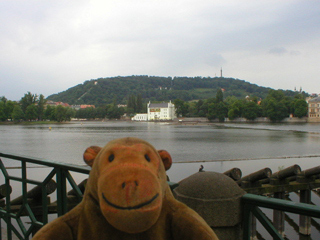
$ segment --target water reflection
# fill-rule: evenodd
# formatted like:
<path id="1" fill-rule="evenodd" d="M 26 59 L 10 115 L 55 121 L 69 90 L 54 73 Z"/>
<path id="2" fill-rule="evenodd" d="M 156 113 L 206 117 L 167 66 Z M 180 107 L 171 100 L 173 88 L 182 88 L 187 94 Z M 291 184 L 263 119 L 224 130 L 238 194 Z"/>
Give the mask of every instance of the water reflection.
<path id="1" fill-rule="evenodd" d="M 109 141 L 117 138 L 130 136 L 144 139 L 152 144 L 158 149 L 166 149 L 172 155 L 174 163 L 172 167 L 167 173 L 171 181 L 177 182 L 199 171 L 200 164 L 204 166 L 204 171 L 224 172 L 235 167 L 240 168 L 244 176 L 268 166 L 274 172 L 297 163 L 303 170 L 320 165 L 320 124 L 227 124 L 182 126 L 159 123 L 107 122 L 83 122 L 85 123 L 61 124 L 50 125 L 51 132 L 48 125 L 34 125 L 30 126 L 16 125 L 8 126 L 0 125 L 0 152 L 24 155 L 49 160 L 83 165 L 82 156 L 84 150 L 91 145 L 103 146 Z M 33 175 L 41 178 L 46 173 L 44 169 L 37 168 L 32 170 Z M 292 230 L 288 235 L 288 239 L 297 239 Z M 7 166 L 13 166 L 14 161 L 6 161 Z M 293 220 L 297 217 L 289 215 Z"/>
<path id="2" fill-rule="evenodd" d="M 0 126 L 1 137 L 0 142 L 0 150 L 20 154 L 78 164 L 82 164 L 82 153 L 85 148 L 91 145 L 103 146 L 109 141 L 117 138 L 130 136 L 142 138 L 154 145 L 156 148 L 168 150 L 172 155 L 175 162 L 209 161 L 218 160 L 266 158 L 293 156 L 320 155 L 319 145 L 320 141 L 320 134 L 312 134 L 318 130 L 318 125 L 288 125 L 246 124 L 223 124 L 199 126 L 185 126 L 154 123 L 110 122 L 84 122 L 86 123 L 62 124 L 50 125 L 51 131 L 47 125 L 40 125 L 24 126 L 20 125 L 8 126 Z M 307 129 L 311 132 L 301 132 L 301 128 Z"/>

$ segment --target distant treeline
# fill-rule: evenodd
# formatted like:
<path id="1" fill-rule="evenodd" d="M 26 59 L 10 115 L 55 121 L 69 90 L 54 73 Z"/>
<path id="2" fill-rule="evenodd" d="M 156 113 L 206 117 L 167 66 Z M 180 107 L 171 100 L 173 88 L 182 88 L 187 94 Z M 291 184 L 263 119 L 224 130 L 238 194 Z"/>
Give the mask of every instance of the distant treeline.
<path id="1" fill-rule="evenodd" d="M 287 96 L 284 91 L 270 89 L 264 100 L 257 97 L 247 97 L 240 99 L 234 96 L 229 96 L 225 98 L 222 89 L 219 88 L 214 97 L 203 100 L 193 101 L 185 101 L 176 97 L 173 102 L 175 104 L 177 116 L 182 117 L 206 117 L 210 120 L 217 119 L 222 122 L 227 117 L 231 120 L 241 117 L 251 120 L 261 117 L 266 117 L 275 122 L 282 120 L 290 115 L 301 118 L 306 116 L 308 111 L 307 105 L 304 94 L 297 93 L 293 96 Z M 137 113 L 147 113 L 147 103 L 143 102 L 141 94 L 136 95 L 132 94 L 127 97 L 126 103 L 126 107 L 119 107 L 115 99 L 112 104 L 101 104 L 95 108 L 91 107 L 77 110 L 59 105 L 55 106 L 46 105 L 46 100 L 42 94 L 40 96 L 28 92 L 19 102 L 15 102 L 8 100 L 4 97 L 0 98 L 0 121 L 13 121 L 17 122 L 24 121 L 39 121 L 46 120 L 62 122 L 63 121 L 69 121 L 71 118 L 100 119 L 106 118 L 111 119 L 119 119 L 125 114 L 129 117 L 133 116 Z"/>
<path id="2" fill-rule="evenodd" d="M 91 119 L 100 118 L 119 119 L 124 113 L 124 108 L 122 107 L 118 108 L 117 104 L 109 104 L 95 108 L 91 107 L 83 109 L 76 110 L 71 108 L 60 105 L 55 106 L 47 105 L 47 101 L 42 94 L 38 95 L 29 92 L 23 96 L 19 102 L 12 101 L 8 100 L 4 97 L 0 97 L 0 121 L 4 122 L 8 121 L 12 122 L 33 121 L 53 121 L 60 122 L 69 121 L 73 118 L 82 118 Z"/>
<path id="3" fill-rule="evenodd" d="M 167 101 L 176 99 L 180 99 L 184 101 L 201 100 L 205 100 L 214 97 L 219 89 L 223 89 L 225 98 L 233 96 L 239 99 L 243 99 L 247 96 L 264 99 L 268 94 L 270 88 L 261 87 L 239 79 L 218 77 L 213 78 L 209 77 L 173 77 L 139 76 L 129 76 L 125 77 L 100 78 L 93 80 L 89 80 L 60 93 L 49 96 L 47 99 L 58 102 L 59 101 L 71 104 L 92 104 L 96 106 L 101 106 L 115 102 L 123 104 L 127 103 L 129 95 L 141 96 L 142 102 L 155 101 Z M 282 92 L 287 96 L 293 97 L 297 92 L 287 90 Z"/>
<path id="4" fill-rule="evenodd" d="M 223 93 L 221 89 L 219 89 L 215 97 L 204 100 L 186 102 L 179 99 L 174 100 L 176 111 L 178 116 L 187 117 L 206 117 L 210 120 L 218 119 L 222 123 L 227 117 L 231 120 L 242 117 L 248 120 L 253 120 L 259 117 L 268 117 L 272 122 L 277 122 L 282 120 L 290 115 L 300 118 L 307 116 L 308 111 L 308 107 L 304 94 L 297 93 L 293 97 L 287 96 L 280 90 L 269 90 L 269 91 L 265 99 L 260 99 L 256 97 L 248 97 L 241 99 L 231 96 L 224 99 Z"/>

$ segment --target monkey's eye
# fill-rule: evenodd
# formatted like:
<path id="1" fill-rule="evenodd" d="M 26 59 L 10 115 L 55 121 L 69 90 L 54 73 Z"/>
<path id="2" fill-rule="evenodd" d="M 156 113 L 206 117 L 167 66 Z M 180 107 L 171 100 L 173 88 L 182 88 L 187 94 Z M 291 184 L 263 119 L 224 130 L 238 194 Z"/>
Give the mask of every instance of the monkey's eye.
<path id="1" fill-rule="evenodd" d="M 111 162 L 113 161 L 115 157 L 114 154 L 111 154 L 108 159 L 110 163 Z"/>
<path id="2" fill-rule="evenodd" d="M 146 154 L 145 153 L 145 158 L 149 163 L 151 161 L 150 157 Z"/>

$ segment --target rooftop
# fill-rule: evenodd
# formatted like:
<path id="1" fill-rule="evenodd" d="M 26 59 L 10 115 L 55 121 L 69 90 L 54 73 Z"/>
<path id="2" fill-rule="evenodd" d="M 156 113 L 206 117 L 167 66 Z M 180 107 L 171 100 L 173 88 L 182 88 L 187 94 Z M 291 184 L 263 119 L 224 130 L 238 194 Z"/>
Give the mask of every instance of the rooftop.
<path id="1" fill-rule="evenodd" d="M 149 108 L 168 108 L 168 103 L 150 103 L 149 106 Z"/>
<path id="2" fill-rule="evenodd" d="M 320 102 L 320 97 L 315 97 L 317 98 L 310 99 L 308 102 Z"/>

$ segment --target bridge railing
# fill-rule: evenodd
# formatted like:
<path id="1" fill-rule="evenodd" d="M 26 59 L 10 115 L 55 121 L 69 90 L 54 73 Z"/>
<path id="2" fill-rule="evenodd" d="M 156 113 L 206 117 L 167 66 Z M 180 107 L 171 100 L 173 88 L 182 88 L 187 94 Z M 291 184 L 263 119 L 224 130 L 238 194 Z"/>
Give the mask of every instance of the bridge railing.
<path id="1" fill-rule="evenodd" d="M 84 180 L 79 184 L 76 183 L 74 176 L 81 173 L 87 179 L 90 170 L 88 167 L 84 167 L 21 156 L 10 154 L 0 153 L 0 180 L 4 180 L 4 184 L 0 186 L 0 240 L 2 235 L 1 221 L 6 224 L 6 239 L 30 239 L 35 232 L 45 224 L 48 223 L 48 215 L 54 213 L 58 216 L 63 215 L 82 200 Z M 258 219 L 262 225 L 270 234 L 275 239 L 285 239 L 277 230 L 261 210 L 260 208 L 264 208 L 299 214 L 310 217 L 320 218 L 320 207 L 309 204 L 292 202 L 285 200 L 266 197 L 253 194 L 246 194 L 242 197 L 243 229 L 243 240 L 250 240 L 253 231 L 252 224 L 253 217 Z M 18 190 L 16 188 L 11 195 L 11 189 L 17 181 L 21 186 L 21 196 L 13 199 L 12 195 Z M 43 168 L 47 171 L 40 180 L 34 175 L 39 175 L 34 171 L 44 172 Z M 19 166 L 9 167 L 4 163 L 18 162 Z M 52 203 L 48 194 L 55 194 L 56 201 Z M 175 183 L 169 183 L 174 189 Z M 32 190 L 30 186 L 36 186 Z M 28 222 L 24 221 L 27 216 Z M 68 192 L 68 187 L 72 189 Z"/>
<path id="2" fill-rule="evenodd" d="M 0 153 L 0 167 L 2 174 L 1 178 L 5 183 L 1 186 L 2 192 L 0 202 L 0 218 L 6 223 L 6 232 L 8 240 L 14 239 L 30 239 L 34 233 L 45 224 L 48 223 L 48 217 L 50 213 L 57 213 L 57 216 L 61 216 L 82 200 L 83 192 L 81 188 L 76 182 L 72 174 L 78 173 L 88 175 L 90 169 L 86 167 L 77 166 L 70 164 L 66 164 L 49 161 L 10 154 Z M 12 200 L 11 188 L 15 181 L 21 184 L 21 196 Z M 35 171 L 43 172 L 45 168 L 49 172 L 44 178 L 44 180 L 37 180 Z M 54 191 L 56 192 L 56 201 L 52 204 L 48 195 Z M 19 164 L 13 168 L 4 166 L 9 161 L 11 166 L 13 160 Z M 71 202 L 68 192 L 69 185 L 73 189 Z M 0 228 L 0 240 L 2 239 L 2 228 Z M 35 188 L 29 189 L 31 186 L 36 186 Z M 28 222 L 24 221 L 27 216 Z M 2 158 L 8 161 L 2 161 Z M 14 192 L 19 190 L 14 189 Z M 14 170 L 15 174 L 12 173 Z"/>
<path id="3" fill-rule="evenodd" d="M 283 236 L 280 234 L 273 224 L 265 215 L 260 208 L 265 208 L 275 210 L 279 210 L 284 212 L 288 212 L 310 217 L 320 218 L 320 207 L 314 205 L 302 203 L 298 203 L 286 200 L 279 199 L 266 197 L 253 194 L 246 194 L 242 197 L 243 217 L 243 240 L 250 240 L 252 235 L 252 220 L 253 216 L 260 221 L 263 227 L 267 230 L 274 240 L 284 240 Z"/>

